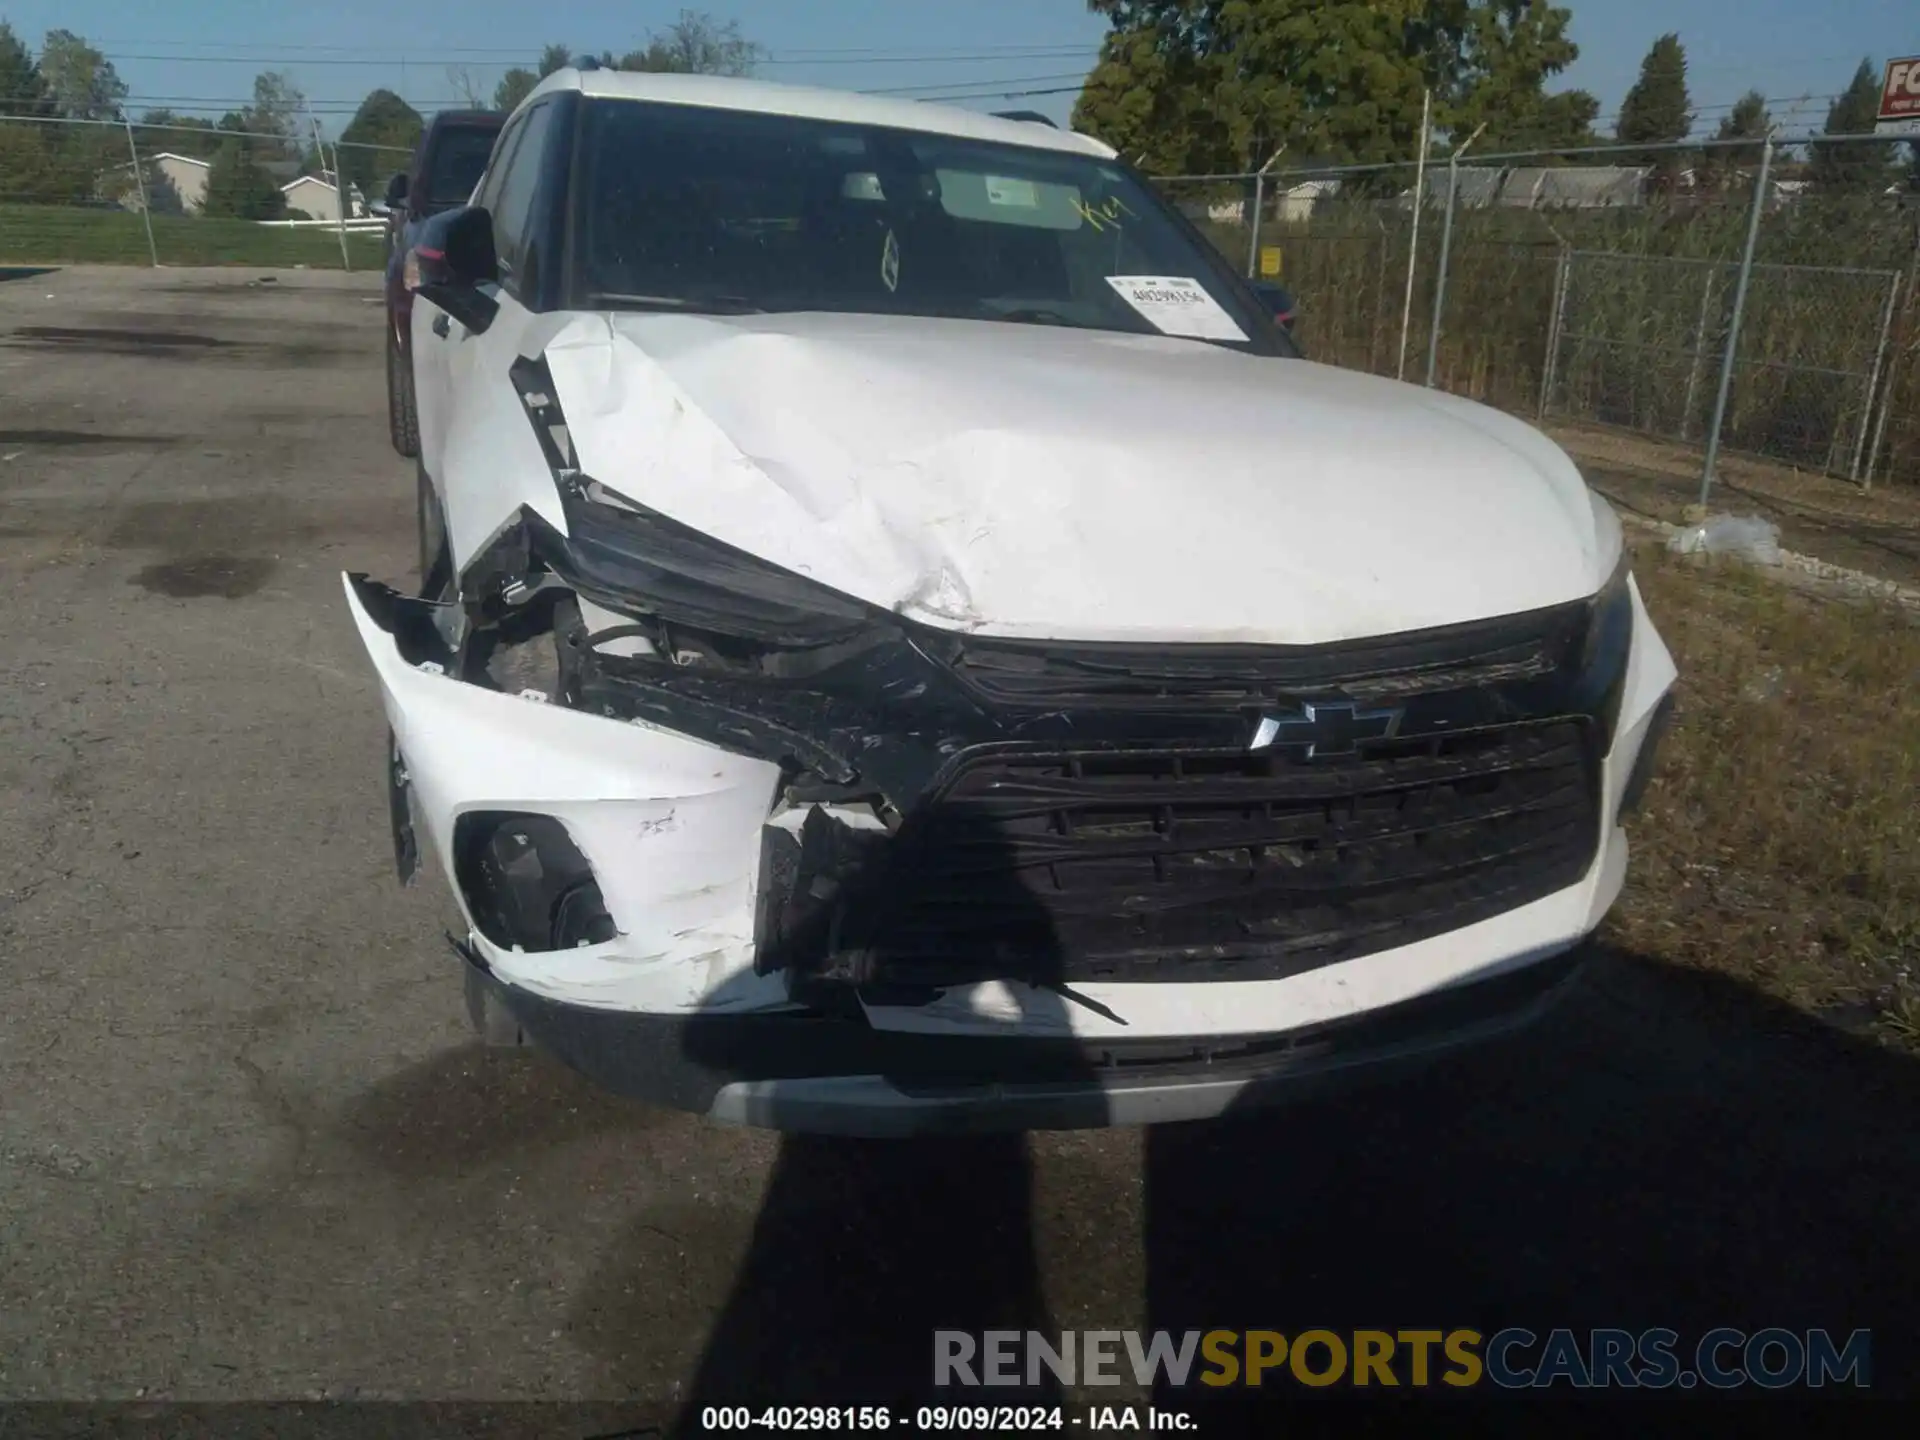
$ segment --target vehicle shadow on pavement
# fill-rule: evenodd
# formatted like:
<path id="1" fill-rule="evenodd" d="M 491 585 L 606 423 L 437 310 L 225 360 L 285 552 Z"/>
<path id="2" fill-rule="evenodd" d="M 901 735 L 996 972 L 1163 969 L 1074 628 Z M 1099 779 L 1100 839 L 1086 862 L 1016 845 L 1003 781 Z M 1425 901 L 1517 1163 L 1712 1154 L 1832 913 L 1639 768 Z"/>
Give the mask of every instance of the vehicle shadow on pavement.
<path id="1" fill-rule="evenodd" d="M 1032 1169 L 1024 1135 L 1000 1134 L 891 1141 L 784 1135 L 743 1259 L 681 1400 L 675 1433 L 704 1434 L 701 1411 L 709 1405 L 886 1404 L 906 1418 L 927 1396 L 935 1330 L 1052 1331 L 1035 1252 Z M 1028 1021 L 1063 1034 L 1067 1000 L 1050 986 L 1062 982 L 1062 949 L 1049 915 L 1015 879 L 1005 840 L 995 826 L 948 820 L 923 854 L 910 845 L 891 846 L 857 884 L 862 914 L 885 912 L 918 881 L 900 878 L 894 868 L 961 867 L 968 918 L 990 916 L 996 933 L 1016 937 L 1035 984 L 1009 987 Z M 998 1391 L 1002 1403 L 1059 1403 L 1058 1388 L 1044 1375 L 1039 1383 Z M 624 1339 L 606 1324 L 620 1312 L 590 1299 L 577 1314 L 592 1314 L 602 1347 L 618 1352 Z M 629 1301 L 625 1314 L 645 1326 Z M 802 935 L 794 953 L 811 949 Z"/>
<path id="2" fill-rule="evenodd" d="M 1817 1023 L 1733 981 L 1602 950 L 1572 993 L 1533 1031 L 1384 1085 L 1295 1105 L 1151 1131 L 1145 1141 L 1146 1330 L 1375 1330 L 1673 1328 L 1687 1345 L 1712 1327 L 1873 1330 L 1872 1394 L 1913 1393 L 1913 1296 L 1920 1291 L 1920 1065 Z M 861 1403 L 928 1398 L 935 1328 L 1048 1330 L 1036 1272 L 1028 1162 L 1017 1140 L 884 1144 L 788 1139 L 727 1305 L 711 1331 L 681 1418 L 692 1429 L 702 1404 Z M 1390 1395 L 1340 1385 L 1314 1391 L 1279 1373 L 1259 1392 L 1160 1391 L 1160 1404 L 1206 1415 L 1228 1403 L 1352 1421 Z M 956 1390 L 936 1398 L 955 1404 L 1033 1400 L 1014 1391 Z M 1398 1398 L 1445 1403 L 1459 1393 L 1438 1384 Z M 1103 1197 L 1085 1193 L 1071 1201 L 1098 1216 Z"/>
<path id="3" fill-rule="evenodd" d="M 1600 948 L 1577 988 L 1534 1030 L 1395 1086 L 1340 1100 L 1152 1132 L 1146 1145 L 1148 1314 L 1153 1328 L 1379 1329 L 1570 1330 L 1667 1328 L 1680 1332 L 1679 1353 L 1713 1327 L 1827 1329 L 1841 1343 L 1858 1328 L 1873 1330 L 1872 1394 L 1915 1393 L 1915 1294 L 1920 1292 L 1920 1142 L 1920 1064 L 1817 1022 L 1735 981 Z M 1383 1396 L 1346 1385 L 1314 1390 L 1281 1376 L 1287 1401 L 1378 1402 Z M 1161 1398 L 1204 1414 L 1209 1406 L 1191 1390 Z M 1226 1403 L 1258 1404 L 1246 1390 Z"/>

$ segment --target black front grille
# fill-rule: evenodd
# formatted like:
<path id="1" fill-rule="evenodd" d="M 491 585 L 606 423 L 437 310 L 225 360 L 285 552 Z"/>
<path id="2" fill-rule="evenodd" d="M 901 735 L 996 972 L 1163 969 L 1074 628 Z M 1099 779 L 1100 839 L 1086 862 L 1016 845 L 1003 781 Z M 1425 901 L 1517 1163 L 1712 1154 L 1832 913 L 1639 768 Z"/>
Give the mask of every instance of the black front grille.
<path id="1" fill-rule="evenodd" d="M 1569 661 L 1591 617 L 1585 601 L 1494 619 L 1331 644 L 1300 646 L 1166 645 L 1016 641 L 975 636 L 945 643 L 947 662 L 958 677 L 989 702 L 1006 705 L 1141 710 L 1271 703 L 1275 695 L 1335 690 L 1351 699 L 1401 697 L 1533 679 L 1554 673 Z"/>
<path id="2" fill-rule="evenodd" d="M 1297 746 L 1259 753 L 1095 750 L 1045 754 L 986 747 L 965 754 L 939 791 L 896 835 L 884 868 L 840 914 L 837 949 L 862 953 L 861 972 L 871 979 L 937 985 L 985 978 L 1171 980 L 1272 978 L 1444 933 L 1565 888 L 1586 873 L 1597 848 L 1597 766 L 1588 722 L 1570 719 L 1468 734 L 1372 743 L 1349 756 L 1308 760 Z"/>

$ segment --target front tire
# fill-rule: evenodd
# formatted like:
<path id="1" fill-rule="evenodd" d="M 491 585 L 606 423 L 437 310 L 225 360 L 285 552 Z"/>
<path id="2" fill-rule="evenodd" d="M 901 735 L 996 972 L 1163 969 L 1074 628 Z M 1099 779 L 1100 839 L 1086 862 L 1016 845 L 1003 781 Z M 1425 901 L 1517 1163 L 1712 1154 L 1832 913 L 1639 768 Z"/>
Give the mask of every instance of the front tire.
<path id="1" fill-rule="evenodd" d="M 410 359 L 404 355 L 390 331 L 386 346 L 387 382 L 391 441 L 397 453 L 408 458 L 418 457 L 419 451 L 418 418 Z"/>

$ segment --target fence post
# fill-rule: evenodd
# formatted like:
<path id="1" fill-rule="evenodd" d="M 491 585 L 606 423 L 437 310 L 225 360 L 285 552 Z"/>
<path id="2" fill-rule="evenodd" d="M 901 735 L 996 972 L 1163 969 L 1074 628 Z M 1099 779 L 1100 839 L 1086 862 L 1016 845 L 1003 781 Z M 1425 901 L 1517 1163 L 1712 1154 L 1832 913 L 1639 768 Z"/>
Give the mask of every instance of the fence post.
<path id="1" fill-rule="evenodd" d="M 1698 504 L 1705 507 L 1710 495 L 1736 359 L 1741 327 L 1761 221 L 1765 207 L 1775 138 L 1770 133 L 1764 142 L 1741 264 L 1738 274 L 1713 413 L 1707 440 Z"/>
<path id="2" fill-rule="evenodd" d="M 342 258 L 343 272 L 351 273 L 351 269 L 346 228 L 346 217 L 349 202 L 347 184 L 338 143 L 333 144 L 333 153 L 336 190 L 336 212 L 338 235 Z M 317 147 L 324 163 L 325 145 L 316 116 L 313 121 Z"/>
<path id="3" fill-rule="evenodd" d="M 1256 174 L 1252 214 L 1249 226 L 1250 235 L 1246 275 L 1251 279 L 1257 275 L 1258 254 L 1264 204 L 1265 170 Z"/>
<path id="4" fill-rule="evenodd" d="M 1537 418 L 1543 420 L 1546 415 L 1557 370 L 1564 325 L 1564 315 L 1571 278 L 1572 250 L 1564 242 L 1561 247 L 1556 273 L 1555 295 L 1544 362 Z"/>
<path id="5" fill-rule="evenodd" d="M 1695 328 L 1688 382 L 1681 417 L 1679 438 L 1683 441 L 1688 439 L 1696 404 L 1701 374 L 1707 323 L 1710 315 L 1717 267 L 1711 261 L 1701 266 L 1705 277 L 1701 305 Z"/>
<path id="6" fill-rule="evenodd" d="M 123 115 L 131 162 L 141 202 L 141 211 L 152 267 L 160 268 L 151 224 L 150 203 L 144 181 L 144 176 L 130 119 Z"/>
<path id="7" fill-rule="evenodd" d="M 1454 221 L 1457 193 L 1458 151 L 1449 158 L 1447 199 L 1444 217 L 1426 362 L 1425 386 L 1432 389 L 1435 385 L 1438 346 L 1449 270 L 1451 235 Z"/>
<path id="8" fill-rule="evenodd" d="M 1449 276 L 1451 234 L 1454 225 L 1457 196 L 1458 167 L 1460 158 L 1486 128 L 1485 122 L 1449 155 L 1448 189 L 1429 338 L 1425 383 L 1427 388 L 1434 388 L 1437 365 L 1437 355 L 1446 292 Z"/>
<path id="9" fill-rule="evenodd" d="M 1406 281 L 1396 375 L 1397 379 L 1404 380 L 1412 303 L 1415 283 L 1421 213 L 1424 205 L 1424 179 L 1430 136 L 1431 91 L 1423 92 L 1423 105 L 1416 173 Z"/>
<path id="10" fill-rule="evenodd" d="M 1890 275 L 1886 302 L 1884 308 L 1874 360 L 1866 384 L 1862 414 L 1850 465 L 1849 478 L 1863 484 L 1863 488 L 1871 490 L 1870 474 L 1862 481 L 1861 467 L 1866 448 L 1869 423 L 1874 417 L 1874 402 L 1888 346 L 1901 276 L 1897 271 Z M 1882 408 L 1881 420 L 1884 420 L 1884 410 L 1891 402 L 1890 394 Z"/>

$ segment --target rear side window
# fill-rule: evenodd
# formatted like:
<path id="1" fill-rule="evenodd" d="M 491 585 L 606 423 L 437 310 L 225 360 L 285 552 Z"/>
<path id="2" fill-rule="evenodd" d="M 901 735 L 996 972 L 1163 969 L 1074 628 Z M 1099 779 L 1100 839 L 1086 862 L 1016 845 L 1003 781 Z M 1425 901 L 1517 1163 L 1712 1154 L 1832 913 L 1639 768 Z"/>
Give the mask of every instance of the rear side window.
<path id="1" fill-rule="evenodd" d="M 425 179 L 426 199 L 434 205 L 461 205 L 467 202 L 486 169 L 498 131 L 470 128 L 453 128 L 444 132 L 436 139 Z"/>

